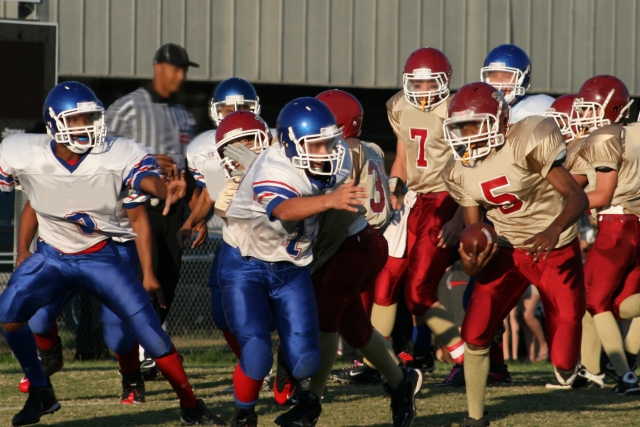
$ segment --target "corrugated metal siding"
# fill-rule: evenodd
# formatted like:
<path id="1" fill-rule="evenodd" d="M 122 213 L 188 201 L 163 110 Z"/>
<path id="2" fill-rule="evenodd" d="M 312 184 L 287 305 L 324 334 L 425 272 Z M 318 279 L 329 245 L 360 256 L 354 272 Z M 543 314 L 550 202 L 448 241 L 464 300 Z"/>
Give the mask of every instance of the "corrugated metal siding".
<path id="1" fill-rule="evenodd" d="M 640 95 L 638 53 L 640 0 L 44 0 L 49 2 L 49 19 L 60 23 L 60 74 L 68 76 L 122 77 L 147 78 L 152 74 L 151 57 L 160 45 L 169 41 L 185 45 L 191 56 L 202 68 L 190 70 L 190 79 L 219 80 L 235 75 L 255 82 L 370 87 L 396 87 L 400 84 L 403 61 L 410 52 L 420 46 L 433 46 L 444 50 L 454 65 L 453 88 L 478 79 L 479 70 L 488 49 L 505 42 L 517 43 L 531 55 L 533 66 L 532 91 L 558 93 L 576 90 L 585 79 L 597 73 L 612 73 L 623 79 L 635 95 Z M 17 17 L 17 3 L 0 1 L 0 17 Z"/>

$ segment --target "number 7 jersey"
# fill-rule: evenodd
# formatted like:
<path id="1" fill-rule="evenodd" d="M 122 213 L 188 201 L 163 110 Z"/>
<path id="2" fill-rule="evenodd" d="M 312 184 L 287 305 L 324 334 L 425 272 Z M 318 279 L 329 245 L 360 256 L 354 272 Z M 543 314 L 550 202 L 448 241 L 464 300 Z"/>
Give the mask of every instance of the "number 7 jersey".
<path id="1" fill-rule="evenodd" d="M 407 188 L 421 194 L 446 191 L 445 185 L 442 178 L 442 172 L 452 153 L 450 148 L 444 139 L 443 123 L 447 116 L 450 97 L 430 111 L 422 111 L 405 100 L 404 91 L 400 91 L 387 102 L 388 119 L 398 139 L 404 143 L 406 148 Z"/>
<path id="2" fill-rule="evenodd" d="M 553 119 L 540 116 L 531 116 L 518 122 L 509 130 L 505 143 L 499 150 L 493 149 L 487 156 L 466 165 L 452 157 L 449 161 L 443 173 L 444 180 L 451 196 L 461 205 L 467 207 L 480 205 L 487 210 L 487 217 L 493 224 L 500 238 L 500 246 L 524 248 L 523 242 L 547 228 L 562 211 L 566 202 L 564 198 L 545 178 L 554 164 L 565 159 L 566 145 L 558 127 Z M 570 243 L 578 233 L 575 224 L 561 233 L 557 247 L 561 247 Z"/>

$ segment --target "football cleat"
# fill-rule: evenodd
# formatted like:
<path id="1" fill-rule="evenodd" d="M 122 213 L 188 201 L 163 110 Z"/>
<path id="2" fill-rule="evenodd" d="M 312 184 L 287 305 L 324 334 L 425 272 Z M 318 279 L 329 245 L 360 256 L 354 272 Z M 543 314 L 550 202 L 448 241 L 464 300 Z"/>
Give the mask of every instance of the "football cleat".
<path id="1" fill-rule="evenodd" d="M 391 397 L 391 406 L 393 425 L 395 427 L 407 427 L 411 426 L 416 415 L 415 395 L 416 390 L 420 388 L 422 383 L 422 375 L 420 371 L 415 369 L 403 367 L 404 377 L 396 390 L 393 390 L 388 383 L 384 383 L 384 389 Z"/>
<path id="2" fill-rule="evenodd" d="M 455 364 L 451 369 L 449 374 L 441 383 L 436 385 L 438 387 L 461 387 L 465 386 L 464 370 L 464 366 L 460 364 Z"/>
<path id="3" fill-rule="evenodd" d="M 32 387 L 29 391 L 29 396 L 22 410 L 13 417 L 12 422 L 12 426 L 21 426 L 39 423 L 42 415 L 51 414 L 60 409 L 60 405 L 57 400 L 51 385 L 42 387 Z"/>
<path id="4" fill-rule="evenodd" d="M 544 387 L 551 389 L 570 389 L 572 385 L 578 376 L 581 365 L 577 364 L 572 370 L 563 370 L 558 368 L 554 366 L 554 371 L 557 383 L 549 383 Z"/>
<path id="5" fill-rule="evenodd" d="M 463 421 L 463 427 L 486 427 L 490 426 L 490 421 L 484 417 L 480 419 L 476 420 L 477 419 L 466 417 Z"/>
<path id="6" fill-rule="evenodd" d="M 594 374 L 590 372 L 585 368 L 581 367 L 578 372 L 578 374 L 573 382 L 570 387 L 575 389 L 586 388 L 591 388 L 600 389 L 604 388 L 604 378 L 605 374 Z"/>
<path id="7" fill-rule="evenodd" d="M 636 395 L 640 394 L 640 387 L 638 383 L 638 379 L 636 375 L 632 372 L 627 372 L 619 379 L 617 384 L 612 391 L 615 394 L 627 396 L 632 395 Z"/>
<path id="8" fill-rule="evenodd" d="M 258 427 L 258 417 L 255 412 L 254 408 L 249 409 L 245 409 L 236 407 L 234 417 L 230 425 L 232 427 Z"/>
<path id="9" fill-rule="evenodd" d="M 155 379 L 159 376 L 159 370 L 154 359 L 150 358 L 145 358 L 140 365 L 140 370 L 144 380 L 149 381 Z"/>
<path id="10" fill-rule="evenodd" d="M 180 419 L 183 425 L 207 425 L 226 426 L 226 423 L 218 416 L 212 413 L 205 405 L 202 399 L 198 399 L 195 407 L 191 408 L 185 408 L 180 405 L 181 413 L 181 417 Z"/>
<path id="11" fill-rule="evenodd" d="M 620 379 L 615 370 L 607 355 L 603 352 L 601 356 L 601 367 L 602 373 L 608 376 L 617 382 Z M 627 362 L 631 372 L 635 372 L 637 368 L 637 355 L 634 355 L 625 351 L 625 355 L 627 359 Z"/>
<path id="12" fill-rule="evenodd" d="M 20 381 L 20 382 L 18 387 L 20 392 L 24 393 L 28 393 L 29 391 L 30 383 L 27 377 L 25 375 Z"/>
<path id="13" fill-rule="evenodd" d="M 289 406 L 295 403 L 295 399 L 301 391 L 299 385 L 299 380 L 295 378 L 287 366 L 281 351 L 279 349 L 277 356 L 277 366 L 275 380 L 273 383 L 273 392 L 276 403 L 283 406 Z"/>
<path id="14" fill-rule="evenodd" d="M 122 384 L 123 390 L 120 404 L 128 404 L 126 405 L 140 404 L 145 402 L 145 389 L 144 380 L 140 370 L 130 374 L 122 374 Z"/>
<path id="15" fill-rule="evenodd" d="M 60 337 L 58 337 L 58 341 L 56 345 L 52 348 L 47 350 L 39 349 L 38 350 L 39 355 L 43 371 L 45 376 L 49 377 L 58 372 L 61 371 L 64 365 L 63 355 L 63 351 Z"/>
<path id="16" fill-rule="evenodd" d="M 374 385 L 381 384 L 383 381 L 381 373 L 377 370 L 370 367 L 365 364 L 355 360 L 352 366 L 345 368 L 331 371 L 330 379 L 343 383 L 351 384 L 370 385 Z"/>
<path id="17" fill-rule="evenodd" d="M 510 372 L 509 372 L 506 364 L 501 364 L 497 365 L 491 365 L 488 380 L 488 385 L 497 386 L 510 386 L 514 384 Z"/>
<path id="18" fill-rule="evenodd" d="M 316 425 L 322 411 L 322 407 L 319 397 L 309 391 L 304 391 L 293 408 L 277 417 L 274 422 L 281 427 L 312 427 Z"/>
<path id="19" fill-rule="evenodd" d="M 435 369 L 435 362 L 431 348 L 414 347 L 413 343 L 410 340 L 403 351 L 397 357 L 403 362 L 405 366 L 420 370 L 424 373 L 432 373 Z"/>

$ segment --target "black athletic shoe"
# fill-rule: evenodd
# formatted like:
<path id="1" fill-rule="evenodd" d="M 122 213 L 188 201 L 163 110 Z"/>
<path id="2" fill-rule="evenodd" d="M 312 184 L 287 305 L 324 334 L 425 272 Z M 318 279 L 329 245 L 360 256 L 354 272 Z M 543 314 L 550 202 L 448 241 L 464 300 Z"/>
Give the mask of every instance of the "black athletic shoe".
<path id="1" fill-rule="evenodd" d="M 640 394 L 640 387 L 638 383 L 638 379 L 636 375 L 632 372 L 627 372 L 619 379 L 617 384 L 612 391 L 615 394 L 628 396 L 631 395 L 636 395 Z"/>
<path id="2" fill-rule="evenodd" d="M 343 369 L 331 371 L 330 378 L 335 381 L 351 384 L 370 385 L 374 385 L 381 384 L 383 381 L 381 373 L 378 370 L 371 368 L 365 364 L 356 360 L 354 365 Z"/>
<path id="3" fill-rule="evenodd" d="M 139 369 L 138 371 L 130 374 L 122 374 L 122 384 L 123 390 L 120 404 L 127 404 L 129 405 L 145 403 L 145 387 L 144 380 Z"/>
<path id="4" fill-rule="evenodd" d="M 441 383 L 436 385 L 438 387 L 461 387 L 465 386 L 464 369 L 463 365 L 459 364 L 455 364 L 451 369 L 449 374 Z"/>
<path id="5" fill-rule="evenodd" d="M 145 358 L 140 365 L 140 370 L 144 380 L 148 381 L 156 379 L 159 375 L 159 370 L 156 363 L 154 359 L 150 358 Z"/>
<path id="6" fill-rule="evenodd" d="M 484 417 L 481 417 L 483 418 L 477 420 L 472 418 L 466 417 L 463 421 L 463 427 L 486 427 L 490 426 L 490 421 Z"/>
<path id="7" fill-rule="evenodd" d="M 234 417 L 230 425 L 232 427 L 257 427 L 258 416 L 257 415 L 254 408 L 248 409 L 243 409 L 236 406 Z"/>
<path id="8" fill-rule="evenodd" d="M 601 355 L 601 371 L 609 377 L 618 382 L 620 379 L 615 370 L 607 355 L 603 352 Z M 637 355 L 632 354 L 625 351 L 625 354 L 630 371 L 635 373 L 635 371 L 637 368 Z"/>
<path id="9" fill-rule="evenodd" d="M 579 389 L 583 388 L 588 389 L 600 389 L 604 388 L 604 378 L 605 374 L 594 374 L 590 372 L 585 368 L 581 367 L 578 372 L 578 374 L 574 380 L 570 387 L 574 389 Z"/>
<path id="10" fill-rule="evenodd" d="M 13 417 L 12 422 L 12 426 L 21 426 L 39 423 L 42 415 L 51 414 L 60 409 L 60 405 L 57 400 L 51 385 L 43 387 L 35 387 L 31 386 L 29 392 L 29 396 L 22 410 Z"/>
<path id="11" fill-rule="evenodd" d="M 495 386 L 509 386 L 513 385 L 512 377 L 508 369 L 506 364 L 498 364 L 490 366 L 490 371 L 488 377 L 488 385 Z"/>
<path id="12" fill-rule="evenodd" d="M 207 425 L 226 426 L 226 423 L 218 416 L 214 414 L 207 408 L 202 400 L 198 398 L 196 407 L 190 408 L 183 408 L 181 404 L 181 417 L 180 419 L 183 425 Z"/>
<path id="13" fill-rule="evenodd" d="M 279 426 L 284 427 L 314 427 L 317 423 L 319 417 L 322 411 L 322 407 L 319 397 L 309 391 L 304 391 L 301 395 L 295 406 L 285 413 L 282 414 L 277 417 L 274 422 Z"/>
<path id="14" fill-rule="evenodd" d="M 277 404 L 283 406 L 289 406 L 295 404 L 302 391 L 301 387 L 299 386 L 300 382 L 293 374 L 288 367 L 280 349 L 278 349 L 277 358 L 277 364 L 275 380 L 273 383 L 273 390 L 274 398 Z"/>
<path id="15" fill-rule="evenodd" d="M 404 377 L 396 390 L 393 390 L 388 383 L 384 383 L 384 389 L 391 397 L 391 407 L 393 423 L 393 427 L 407 427 L 411 426 L 416 415 L 415 394 L 415 390 L 420 387 L 422 380 L 422 375 L 420 371 L 415 369 L 403 367 Z"/>
<path id="16" fill-rule="evenodd" d="M 38 349 L 40 360 L 45 376 L 49 377 L 55 373 L 61 371 L 64 365 L 62 346 L 60 337 L 58 337 L 58 341 L 56 345 L 52 348 L 47 350 Z"/>
<path id="17" fill-rule="evenodd" d="M 405 366 L 417 369 L 424 373 L 432 373 L 435 369 L 435 362 L 431 348 L 415 347 L 412 341 L 409 341 L 402 352 L 397 356 L 405 365 Z"/>

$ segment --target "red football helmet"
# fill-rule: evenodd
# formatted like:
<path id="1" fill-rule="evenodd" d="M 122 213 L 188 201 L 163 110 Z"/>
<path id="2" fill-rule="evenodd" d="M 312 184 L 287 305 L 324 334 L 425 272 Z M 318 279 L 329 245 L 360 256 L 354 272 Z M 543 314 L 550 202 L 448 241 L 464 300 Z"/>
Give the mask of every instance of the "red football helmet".
<path id="1" fill-rule="evenodd" d="M 554 118 L 564 137 L 566 142 L 573 140 L 576 136 L 574 127 L 573 129 L 569 124 L 571 113 L 573 109 L 573 103 L 577 96 L 573 94 L 566 94 L 559 97 L 553 102 L 548 110 L 543 115 Z"/>
<path id="2" fill-rule="evenodd" d="M 463 160 L 481 158 L 489 154 L 491 148 L 503 145 L 505 141 L 505 132 L 510 116 L 510 109 L 502 94 L 490 84 L 481 82 L 465 84 L 454 95 L 449 105 L 449 118 L 444 121 L 444 132 L 446 142 L 450 145 L 457 160 Z M 478 132 L 473 135 L 463 135 L 463 127 L 470 122 L 478 123 Z"/>
<path id="3" fill-rule="evenodd" d="M 215 136 L 216 144 L 215 155 L 224 169 L 227 178 L 231 179 L 231 174 L 236 168 L 232 160 L 224 156 L 222 152 L 224 147 L 227 145 L 243 139 L 254 139 L 253 146 L 247 147 L 257 153 L 264 151 L 269 145 L 271 138 L 269 127 L 261 117 L 250 111 L 236 111 L 225 116 L 217 127 Z"/>
<path id="4" fill-rule="evenodd" d="M 419 48 L 410 55 L 405 64 L 403 76 L 403 87 L 406 100 L 416 107 L 423 110 L 433 108 L 443 102 L 449 96 L 449 83 L 452 72 L 452 67 L 449 61 L 442 51 L 434 48 L 429 47 L 425 48 Z M 433 81 L 438 84 L 436 89 L 420 90 L 416 90 L 415 85 L 424 81 Z"/>
<path id="5" fill-rule="evenodd" d="M 315 97 L 328 106 L 335 118 L 338 126 L 342 131 L 342 138 L 358 137 L 360 135 L 364 112 L 361 104 L 356 97 L 345 91 L 335 89 L 322 92 Z"/>
<path id="6" fill-rule="evenodd" d="M 628 90 L 625 84 L 619 79 L 610 75 L 600 75 L 588 79 L 581 87 L 573 104 L 573 108 L 570 118 L 570 125 L 578 129 L 580 134 L 588 133 L 598 128 L 611 124 L 616 123 L 623 118 L 628 117 L 629 112 L 629 108 L 633 102 L 630 98 Z"/>

